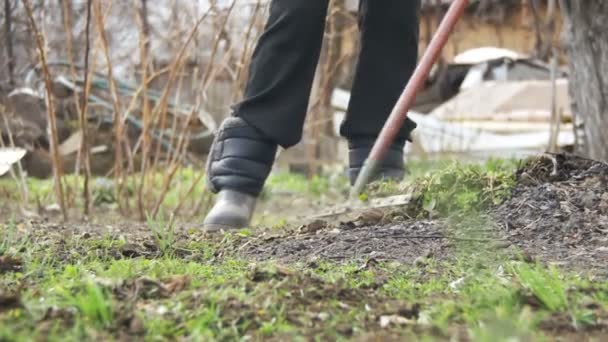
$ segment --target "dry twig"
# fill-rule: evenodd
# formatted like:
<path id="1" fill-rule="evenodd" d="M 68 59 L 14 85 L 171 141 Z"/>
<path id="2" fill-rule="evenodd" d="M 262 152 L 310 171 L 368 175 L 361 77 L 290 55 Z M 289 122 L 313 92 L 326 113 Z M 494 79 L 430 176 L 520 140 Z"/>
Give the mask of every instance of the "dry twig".
<path id="1" fill-rule="evenodd" d="M 124 182 L 123 163 L 123 155 L 122 148 L 124 141 L 124 125 L 121 116 L 121 112 L 120 103 L 117 91 L 116 83 L 113 74 L 113 68 L 107 38 L 105 32 L 105 27 L 100 0 L 95 0 L 95 16 L 98 32 L 100 37 L 107 66 L 107 77 L 110 84 L 110 91 L 113 108 L 114 141 L 115 153 L 114 174 L 115 194 L 120 209 L 122 210 L 121 200 L 122 196 Z M 111 1 L 108 5 L 111 6 Z"/>
<path id="2" fill-rule="evenodd" d="M 54 187 L 56 196 L 59 203 L 64 220 L 68 219 L 67 209 L 65 204 L 64 191 L 62 181 L 62 167 L 58 149 L 58 137 L 56 119 L 52 89 L 52 84 L 51 77 L 47 62 L 45 48 L 45 40 L 43 35 L 36 25 L 30 0 L 21 0 L 24 6 L 28 17 L 31 29 L 34 35 L 38 53 L 38 57 L 43 70 L 46 95 L 47 115 L 50 131 L 50 147 L 53 165 Z"/>

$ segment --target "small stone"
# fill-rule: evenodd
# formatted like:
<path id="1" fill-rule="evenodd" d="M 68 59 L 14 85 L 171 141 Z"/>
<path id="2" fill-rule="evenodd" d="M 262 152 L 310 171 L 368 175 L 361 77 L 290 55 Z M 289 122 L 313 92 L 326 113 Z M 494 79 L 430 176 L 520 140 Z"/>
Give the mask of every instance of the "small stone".
<path id="1" fill-rule="evenodd" d="M 134 316 L 131 320 L 129 324 L 129 333 L 136 335 L 137 335 L 141 334 L 145 332 L 145 327 L 141 319 L 140 319 L 136 316 Z"/>
<path id="2" fill-rule="evenodd" d="M 325 320 L 329 319 L 330 315 L 329 314 L 325 312 L 320 312 L 322 313 L 317 314 L 317 318 L 321 321 L 327 321 Z"/>
<path id="3" fill-rule="evenodd" d="M 382 328 L 386 328 L 391 325 L 395 325 L 397 326 L 402 325 L 415 324 L 415 321 L 408 319 L 407 318 L 395 315 L 388 315 L 386 316 L 381 316 L 380 319 L 380 327 Z"/>
<path id="4" fill-rule="evenodd" d="M 406 220 L 404 216 L 402 216 L 398 215 L 400 216 L 396 216 L 393 218 L 393 222 L 396 223 L 402 222 Z"/>
<path id="5" fill-rule="evenodd" d="M 501 241 L 494 243 L 493 246 L 496 249 L 505 249 L 511 246 L 511 242 L 507 241 Z"/>
<path id="6" fill-rule="evenodd" d="M 22 258 L 5 255 L 6 256 L 0 256 L 0 274 L 11 272 L 18 272 L 22 270 L 23 263 L 21 259 Z"/>
<path id="7" fill-rule="evenodd" d="M 61 210 L 61 209 L 60 205 L 55 203 L 56 204 L 51 204 L 46 206 L 45 209 L 45 211 L 50 213 L 51 212 L 60 212 Z"/>
<path id="8" fill-rule="evenodd" d="M 581 198 L 581 204 L 584 208 L 591 209 L 596 209 L 596 204 L 598 197 L 596 194 L 591 191 L 587 191 Z"/>
<path id="9" fill-rule="evenodd" d="M 528 251 L 524 251 L 521 256 L 523 261 L 527 263 L 534 263 L 536 262 L 536 258 L 529 252 Z"/>
<path id="10" fill-rule="evenodd" d="M 423 256 L 418 256 L 414 261 L 414 265 L 417 266 L 423 266 L 427 264 L 427 258 L 426 258 Z"/>
<path id="11" fill-rule="evenodd" d="M 361 248 L 360 253 L 365 254 L 369 254 L 373 252 L 372 247 L 368 246 L 365 246 Z"/>
<path id="12" fill-rule="evenodd" d="M 168 308 L 166 306 L 162 305 L 161 305 L 156 308 L 156 314 L 161 316 L 164 315 L 169 312 Z"/>
<path id="13" fill-rule="evenodd" d="M 120 248 L 120 252 L 123 256 L 131 258 L 136 257 L 142 255 L 142 251 L 138 245 L 134 244 L 127 243 Z"/>
<path id="14" fill-rule="evenodd" d="M 358 217 L 356 221 L 361 225 L 376 224 L 381 222 L 385 215 L 383 211 L 379 209 L 373 208 L 375 209 L 370 209 L 365 211 Z"/>
<path id="15" fill-rule="evenodd" d="M 314 233 L 325 228 L 327 226 L 327 222 L 326 222 L 322 220 L 316 220 L 302 226 L 298 229 L 299 232 L 304 233 Z"/>

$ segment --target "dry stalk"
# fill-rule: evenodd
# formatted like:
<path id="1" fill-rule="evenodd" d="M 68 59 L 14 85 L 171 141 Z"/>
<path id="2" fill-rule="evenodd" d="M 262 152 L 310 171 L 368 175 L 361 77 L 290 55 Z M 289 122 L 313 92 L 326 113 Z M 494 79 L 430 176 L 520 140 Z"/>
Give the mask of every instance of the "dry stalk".
<path id="1" fill-rule="evenodd" d="M 54 180 L 54 187 L 56 196 L 59 203 L 64 220 L 68 221 L 68 216 L 65 204 L 64 191 L 62 181 L 62 167 L 58 149 L 58 137 L 55 112 L 51 78 L 46 58 L 45 45 L 45 41 L 44 37 L 36 25 L 30 0 L 22 0 L 26 13 L 28 17 L 31 29 L 34 35 L 38 52 L 38 57 L 43 70 L 45 85 L 48 122 L 50 130 L 50 146 L 53 165 L 52 165 Z"/>
<path id="2" fill-rule="evenodd" d="M 245 46 L 241 55 L 239 62 L 237 66 L 237 71 L 233 91 L 233 100 L 237 100 L 238 98 L 242 96 L 242 90 L 244 89 L 244 85 L 247 73 L 246 70 L 246 66 L 251 56 L 249 52 L 251 45 L 254 45 L 250 42 L 254 26 L 257 21 L 258 15 L 260 11 L 261 5 L 261 1 L 259 0 L 256 3 L 254 10 L 254 13 L 249 24 L 244 40 L 245 42 Z"/>
<path id="3" fill-rule="evenodd" d="M 179 213 L 182 209 L 185 203 L 187 198 L 190 196 L 201 181 L 204 176 L 204 173 L 200 173 L 193 181 L 189 188 L 187 192 L 180 200 L 174 210 L 174 213 Z M 216 74 L 221 68 L 211 68 L 211 70 L 209 65 L 208 69 L 203 77 L 208 80 L 203 85 L 197 96 L 196 103 L 197 103 L 196 108 L 199 108 L 200 105 L 201 95 L 205 93 L 209 85 L 211 80 L 213 80 Z M 251 33 L 251 28 L 256 21 L 255 14 L 254 17 L 250 23 L 250 28 L 245 36 L 247 36 L 246 40 L 249 40 Z M 201 199 L 195 206 L 194 215 L 200 211 L 203 199 Z M 226 53 L 226 57 L 221 65 L 226 66 L 229 59 L 230 53 Z M 244 65 L 245 58 L 248 56 L 246 52 L 241 55 L 241 66 Z M 258 12 L 258 7 L 260 4 L 259 0 L 256 7 L 256 15 Z M 181 132 L 185 132 L 185 129 Z M 180 141 L 181 139 L 184 137 L 180 137 Z"/>
<path id="4" fill-rule="evenodd" d="M 198 101 L 198 103 L 188 116 L 184 123 L 176 151 L 172 157 L 171 163 L 169 167 L 169 172 L 164 176 L 162 189 L 153 211 L 153 217 L 156 216 L 165 197 L 180 159 L 180 155 L 179 151 L 185 151 L 187 147 L 185 136 L 188 130 L 188 126 L 194 115 L 199 110 L 200 102 Z M 203 90 L 207 86 L 212 74 L 213 62 L 217 48 L 221 39 L 221 34 L 217 34 L 210 60 L 211 61 L 203 78 Z M 179 52 L 177 62 L 181 63 L 180 60 L 187 43 L 190 41 L 203 19 L 208 15 L 209 11 L 207 11 L 199 20 L 190 35 L 186 43 Z M 233 0 L 223 21 L 221 28 L 223 30 L 227 23 L 229 17 L 237 1 Z"/>
<path id="5" fill-rule="evenodd" d="M 169 68 L 169 75 L 168 80 L 160 100 L 157 112 L 166 112 L 168 93 L 177 73 L 183 64 L 183 59 L 186 49 L 200 25 L 211 11 L 207 11 L 197 22 L 179 52 L 176 58 L 171 64 Z M 150 124 L 150 118 L 147 97 L 147 82 L 144 82 L 144 129 L 142 133 L 144 142 L 143 143 L 142 177 L 142 181 L 139 190 L 138 200 L 140 211 L 140 217 L 142 220 L 145 218 L 143 208 L 143 196 L 145 185 L 146 167 L 148 160 L 148 154 L 150 150 L 150 139 L 148 131 Z M 143 30 L 141 20 L 139 21 L 140 31 L 140 38 Z M 146 48 L 141 46 L 142 39 L 140 39 L 140 49 L 142 52 Z M 147 72 L 144 68 L 144 75 L 143 79 L 146 80 Z M 142 59 L 142 63 L 148 57 L 144 56 Z M 162 132 L 159 141 L 162 140 Z M 160 126 L 165 126 L 162 122 Z M 147 62 L 142 65 L 147 65 Z"/>
<path id="6" fill-rule="evenodd" d="M 222 37 L 222 32 L 226 29 L 226 25 L 229 18 L 233 10 L 237 0 L 233 0 L 223 21 L 220 27 L 219 32 L 216 37 L 209 60 L 209 64 L 207 68 L 203 77 L 202 78 L 203 83 L 202 84 L 203 90 L 211 79 L 211 75 L 213 68 L 213 62 L 214 62 L 218 47 Z"/>
<path id="7" fill-rule="evenodd" d="M 124 212 L 121 202 L 123 186 L 124 182 L 122 145 L 124 140 L 124 126 L 121 117 L 121 108 L 115 80 L 113 74 L 113 67 L 107 39 L 105 32 L 105 25 L 100 0 L 95 0 L 95 18 L 98 32 L 100 37 L 103 50 L 107 65 L 107 75 L 110 85 L 110 92 L 113 108 L 113 118 L 115 145 L 115 160 L 114 167 L 115 193 L 119 209 Z M 113 6 L 110 1 L 107 6 Z"/>
<path id="8" fill-rule="evenodd" d="M 168 68 L 164 68 L 154 73 L 145 81 L 142 81 L 140 86 L 136 89 L 132 96 L 128 106 L 124 112 L 124 116 L 121 118 L 123 127 L 125 125 L 128 114 L 134 111 L 138 104 L 138 100 L 140 96 L 144 97 L 144 86 L 150 85 L 148 84 L 159 75 L 168 71 Z M 127 153 L 127 162 L 128 164 L 126 172 L 127 174 L 131 174 L 134 170 L 133 156 L 139 152 L 139 148 L 143 143 L 143 133 L 138 138 L 132 150 L 125 148 L 125 152 Z"/>
<path id="9" fill-rule="evenodd" d="M 175 96 L 175 103 L 177 107 L 178 107 L 180 103 L 180 99 L 181 91 L 183 83 L 183 73 L 180 73 L 180 80 L 179 80 Z M 170 132 L 177 132 L 178 119 L 178 115 L 173 115 L 172 118 L 172 122 Z M 169 140 L 169 142 L 170 146 L 174 146 L 174 145 L 177 141 L 175 134 L 171 134 Z M 168 155 L 166 159 L 167 162 L 171 161 L 170 160 L 170 156 Z"/>
<path id="10" fill-rule="evenodd" d="M 194 207 L 194 208 L 190 214 L 191 217 L 196 217 L 200 215 L 201 214 L 206 215 L 210 208 L 212 203 L 212 197 L 213 197 L 211 192 L 205 192 L 201 198 L 199 200 Z"/>
<path id="11" fill-rule="evenodd" d="M 205 173 L 200 173 L 193 181 L 186 194 L 181 198 L 176 207 L 173 214 L 177 214 L 181 210 L 183 205 L 189 196 L 191 195 L 202 179 Z M 226 66 L 230 58 L 230 53 L 226 53 L 226 55 L 221 65 Z M 210 73 L 211 77 L 210 78 L 212 81 L 220 68 L 215 68 L 213 72 Z M 185 140 L 181 135 L 178 144 L 182 144 Z M 186 133 L 187 126 L 182 127 L 182 135 Z M 206 87 L 211 83 L 207 83 L 207 85 L 202 89 L 202 93 L 206 91 Z"/>
<path id="12" fill-rule="evenodd" d="M 139 39 L 140 60 L 142 71 L 143 89 L 142 87 L 143 96 L 142 115 L 143 119 L 142 136 L 143 141 L 142 152 L 142 157 L 140 171 L 141 173 L 140 182 L 137 195 L 137 204 L 140 220 L 144 221 L 146 217 L 143 199 L 144 190 L 146 186 L 146 178 L 147 162 L 150 144 L 150 135 L 149 131 L 150 127 L 150 111 L 148 99 L 148 55 L 147 42 L 149 38 L 145 29 L 144 19 L 141 12 L 136 12 L 136 20 L 138 25 Z M 138 0 L 134 0 L 136 9 Z"/>
<path id="13" fill-rule="evenodd" d="M 204 172 L 201 172 L 193 181 L 188 189 L 188 190 L 185 195 L 181 197 L 181 198 L 178 202 L 173 211 L 174 215 L 178 215 L 182 209 L 183 206 L 186 202 L 187 198 L 189 198 L 202 179 L 204 175 Z"/>
<path id="14" fill-rule="evenodd" d="M 68 0 L 61 0 L 62 10 L 62 15 L 64 31 L 66 36 L 66 43 L 67 55 L 70 73 L 74 82 L 77 78 L 76 68 L 74 63 L 73 48 L 72 18 L 72 8 L 68 6 Z M 78 187 L 80 171 L 81 150 L 80 148 L 77 152 L 76 160 L 74 168 L 74 182 L 72 186 L 75 190 Z M 82 111 L 78 91 L 74 90 L 73 95 L 78 117 L 80 118 Z"/>
<path id="15" fill-rule="evenodd" d="M 557 91 L 556 87 L 558 67 L 558 61 L 557 50 L 555 47 L 553 50 L 553 55 L 551 59 L 551 96 L 550 105 L 551 119 L 549 141 L 549 152 L 557 152 L 559 148 L 558 143 L 560 131 L 561 115 L 562 113 L 558 111 L 557 104 Z"/>
<path id="16" fill-rule="evenodd" d="M 20 186 L 21 191 L 22 207 L 26 208 L 29 201 L 29 197 L 28 188 L 26 183 L 25 176 L 21 163 L 21 161 L 16 162 L 19 177 L 15 175 L 11 167 L 10 173 L 13 178 Z M 2 115 L 3 121 L 8 135 L 9 145 L 11 147 L 15 147 L 12 130 L 11 129 L 6 115 Z M 6 147 L 1 135 L 0 136 L 0 147 Z M 0 106 L 0 112 L 4 112 L 4 107 Z"/>
<path id="17" fill-rule="evenodd" d="M 137 205 L 139 217 L 142 221 L 146 219 L 146 206 L 144 202 L 144 193 L 146 193 L 146 179 L 151 141 L 151 136 L 150 132 L 152 119 L 148 94 L 149 84 L 154 78 L 163 73 L 170 71 L 170 66 L 158 72 L 153 72 L 151 76 L 148 76 L 150 66 L 148 60 L 149 56 L 148 43 L 149 38 L 146 32 L 143 15 L 143 11 L 135 11 L 135 18 L 138 26 L 139 40 L 140 61 L 142 70 L 142 83 L 133 96 L 132 100 L 126 111 L 123 120 L 123 124 L 126 119 L 129 112 L 135 108 L 140 94 L 142 95 L 142 131 L 139 138 L 129 156 L 129 173 L 134 169 L 133 157 L 138 153 L 139 145 L 141 148 L 140 181 L 137 190 Z M 137 4 L 139 0 L 134 0 L 135 8 L 137 8 Z"/>
<path id="18" fill-rule="evenodd" d="M 207 11 L 201 16 L 195 25 L 191 30 L 188 36 L 169 68 L 169 75 L 158 105 L 155 111 L 156 115 L 160 115 L 160 126 L 159 124 L 160 136 L 156 146 L 155 157 L 153 167 L 155 167 L 160 154 L 161 142 L 164 136 L 164 132 L 166 125 L 167 110 L 169 93 L 175 80 L 177 74 L 182 70 L 184 63 L 186 50 L 190 43 L 193 39 L 200 25 L 210 13 L 211 9 Z M 229 10 L 229 14 L 225 17 L 227 18 L 232 10 L 236 1 L 234 0 Z M 214 52 L 212 52 L 212 61 L 213 59 L 215 50 L 218 46 L 214 46 Z M 178 153 L 178 148 L 174 153 Z M 175 115 L 179 115 L 176 112 Z"/>
<path id="19" fill-rule="evenodd" d="M 7 65 L 8 69 L 9 85 L 14 86 L 15 85 L 14 78 L 15 58 L 14 57 L 12 37 L 12 9 L 9 0 L 4 0 L 4 16 L 5 14 L 4 27 L 5 31 L 4 33 L 5 37 Z"/>
<path id="20" fill-rule="evenodd" d="M 185 195 L 181 197 L 173 212 L 176 216 L 181 210 L 186 201 L 194 191 L 194 190 L 198 185 L 201 181 L 203 179 L 204 173 L 200 173 L 192 182 Z M 230 57 L 230 53 L 227 53 L 221 65 L 226 65 Z M 182 135 L 187 132 L 187 128 L 185 125 L 182 129 Z M 180 136 L 180 140 L 177 142 L 179 143 L 184 140 L 182 136 Z M 211 79 L 213 79 L 215 75 L 212 71 L 211 75 Z M 207 90 L 205 88 L 203 91 Z"/>
<path id="21" fill-rule="evenodd" d="M 90 25 L 92 0 L 87 0 L 85 31 L 85 45 L 84 68 L 84 81 L 85 87 L 83 97 L 83 102 L 82 109 L 79 113 L 79 123 L 82 136 L 80 147 L 80 149 L 83 159 L 84 172 L 83 189 L 83 194 L 84 204 L 83 213 L 85 217 L 89 217 L 91 202 L 91 197 L 89 183 L 91 177 L 90 158 L 90 154 L 88 134 L 87 109 L 88 105 L 88 99 L 90 88 L 89 65 L 90 43 Z"/>

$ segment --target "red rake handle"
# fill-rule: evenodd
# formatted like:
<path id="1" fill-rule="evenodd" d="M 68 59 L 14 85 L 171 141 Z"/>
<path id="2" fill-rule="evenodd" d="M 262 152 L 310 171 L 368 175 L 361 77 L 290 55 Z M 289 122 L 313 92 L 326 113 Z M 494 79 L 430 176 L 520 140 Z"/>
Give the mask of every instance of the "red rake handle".
<path id="1" fill-rule="evenodd" d="M 362 192 L 363 188 L 368 182 L 377 166 L 384 158 L 387 151 L 397 135 L 407 117 L 408 112 L 415 99 L 417 92 L 423 85 L 440 54 L 455 26 L 463 14 L 470 0 L 454 0 L 449 8 L 438 29 L 421 59 L 406 87 L 398 100 L 377 139 L 357 179 L 351 195 L 357 196 Z"/>

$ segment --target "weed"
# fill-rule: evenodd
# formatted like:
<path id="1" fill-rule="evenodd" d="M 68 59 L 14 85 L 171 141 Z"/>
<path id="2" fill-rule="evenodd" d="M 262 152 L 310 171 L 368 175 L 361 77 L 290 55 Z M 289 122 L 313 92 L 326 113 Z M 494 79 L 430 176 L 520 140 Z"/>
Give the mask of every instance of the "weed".
<path id="1" fill-rule="evenodd" d="M 462 165 L 455 163 L 443 169 L 437 170 L 432 174 L 424 177 L 414 185 L 422 195 L 422 206 L 425 211 L 445 216 L 460 212 L 480 211 L 490 206 L 499 204 L 509 196 L 511 189 L 515 183 L 513 168 L 508 164 L 504 165 L 497 162 L 493 162 L 485 165 L 474 164 Z"/>
<path id="2" fill-rule="evenodd" d="M 147 226 L 152 233 L 156 243 L 160 250 L 163 255 L 170 255 L 173 251 L 175 240 L 175 219 L 173 213 L 170 214 L 168 223 L 165 220 L 164 215 L 161 210 L 158 215 L 157 219 L 152 218 L 148 213 L 146 217 Z"/>
<path id="3" fill-rule="evenodd" d="M 0 225 L 1 229 L 0 230 L 0 256 L 7 254 L 11 251 L 15 252 L 22 250 L 24 246 L 28 245 L 28 238 L 21 234 L 17 234 L 17 225 L 15 219 L 10 219 L 6 225 Z"/>
<path id="4" fill-rule="evenodd" d="M 553 268 L 547 269 L 537 266 L 531 266 L 527 264 L 520 264 L 512 268 L 514 272 L 517 275 L 518 279 L 525 288 L 531 291 L 534 296 L 539 299 L 546 308 L 551 311 L 565 311 L 568 307 L 568 301 L 564 285 L 557 271 Z"/>
<path id="5" fill-rule="evenodd" d="M 9 248 L 13 246 L 15 238 L 16 227 L 15 220 L 11 219 L 7 224 L 3 225 L 2 234 L 2 238 L 0 241 L 0 256 L 6 254 Z"/>
<path id="6" fill-rule="evenodd" d="M 87 282 L 83 289 L 72 295 L 68 293 L 64 294 L 66 302 L 75 307 L 83 316 L 87 321 L 92 323 L 96 328 L 107 328 L 112 324 L 113 316 L 111 300 L 109 299 L 105 289 L 102 288 L 98 285 L 91 282 Z"/>

